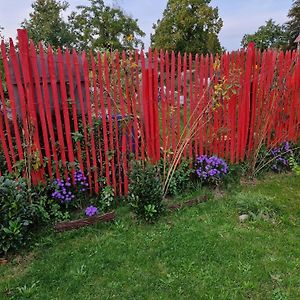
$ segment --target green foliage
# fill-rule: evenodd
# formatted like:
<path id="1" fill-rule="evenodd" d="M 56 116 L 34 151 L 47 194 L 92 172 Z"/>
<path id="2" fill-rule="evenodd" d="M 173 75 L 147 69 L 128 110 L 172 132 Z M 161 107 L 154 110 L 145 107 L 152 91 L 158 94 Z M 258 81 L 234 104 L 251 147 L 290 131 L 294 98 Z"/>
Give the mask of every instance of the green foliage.
<path id="1" fill-rule="evenodd" d="M 300 166 L 297 162 L 294 156 L 290 156 L 289 159 L 289 165 L 293 172 L 298 176 L 300 176 Z"/>
<path id="2" fill-rule="evenodd" d="M 221 182 L 222 187 L 229 188 L 231 188 L 239 184 L 240 182 L 241 176 L 242 178 L 245 174 L 245 168 L 244 164 L 240 163 L 240 164 L 233 165 L 228 165 L 228 173 L 224 177 L 222 183 Z"/>
<path id="3" fill-rule="evenodd" d="M 0 40 L 4 39 L 4 37 L 2 33 L 2 32 L 4 28 L 0 25 Z"/>
<path id="4" fill-rule="evenodd" d="M 177 167 L 170 181 L 169 187 L 168 190 L 167 195 L 172 196 L 177 196 L 181 194 L 188 189 L 191 185 L 191 176 L 193 172 L 193 170 L 190 166 L 190 161 L 186 160 L 182 160 L 182 161 Z M 170 167 L 170 164 L 161 160 L 158 165 L 159 170 L 162 178 L 163 177 L 164 178 L 168 172 Z M 165 165 L 165 170 L 164 168 Z"/>
<path id="5" fill-rule="evenodd" d="M 289 49 L 296 49 L 298 45 L 294 42 L 300 33 L 300 0 L 294 0 L 291 8 L 289 11 L 288 16 L 289 20 L 285 25 L 286 30 L 286 34 L 289 40 Z"/>
<path id="6" fill-rule="evenodd" d="M 261 194 L 241 193 L 236 196 L 237 200 L 237 206 L 239 215 L 244 214 L 248 214 L 251 220 L 275 220 L 276 216 L 281 212 L 278 205 L 274 204 L 274 198 Z"/>
<path id="7" fill-rule="evenodd" d="M 219 201 L 211 201 L 170 214 L 153 226 L 137 226 L 129 215 L 126 206 L 119 207 L 117 212 L 118 220 L 115 224 L 96 224 L 92 227 L 57 235 L 49 233 L 44 243 L 40 242 L 33 254 L 22 258 L 18 257 L 5 265 L 0 265 L 0 299 L 25 299 L 25 294 L 29 295 L 29 299 L 196 299 L 300 299 L 299 274 L 300 241 L 299 236 L 300 217 L 299 195 L 300 189 L 298 176 L 275 175 L 255 185 L 238 187 L 248 193 L 248 198 L 253 198 L 256 193 L 274 197 L 272 201 L 280 206 L 282 223 L 273 225 L 269 222 L 248 222 L 241 224 L 237 221 L 236 190 L 228 191 Z M 19 294 L 19 288 L 33 292 Z"/>
<path id="8" fill-rule="evenodd" d="M 115 199 L 114 190 L 112 186 L 106 186 L 101 190 L 100 200 L 98 204 L 98 209 L 99 207 L 100 211 L 104 212 L 108 211 L 111 207 Z"/>
<path id="9" fill-rule="evenodd" d="M 31 193 L 31 197 L 34 204 L 38 209 L 36 210 L 37 214 L 37 219 L 39 223 L 47 224 L 54 223 L 60 221 L 69 219 L 71 217 L 67 211 L 63 211 L 61 205 L 54 199 L 49 195 L 50 190 L 48 186 L 41 183 L 38 185 L 33 187 L 33 189 Z"/>
<path id="10" fill-rule="evenodd" d="M 0 254 L 10 251 L 17 251 L 29 241 L 31 234 L 30 228 L 31 229 L 38 224 L 47 224 L 52 221 L 64 219 L 68 217 L 68 214 L 63 214 L 60 210 L 60 206 L 52 200 L 47 197 L 47 187 L 37 187 L 33 190 L 29 189 L 28 185 L 24 179 L 13 180 L 2 176 L 0 179 L 0 241 Z"/>
<path id="11" fill-rule="evenodd" d="M 66 1 L 54 0 L 36 0 L 32 5 L 33 11 L 29 14 L 29 19 L 25 19 L 22 23 L 22 27 L 27 30 L 30 38 L 36 43 L 43 41 L 44 43 L 49 44 L 55 49 L 59 47 L 65 48 L 71 45 L 71 43 L 74 39 L 74 34 L 70 31 L 69 26 L 63 19 L 62 14 L 65 12 L 69 5 Z"/>
<path id="12" fill-rule="evenodd" d="M 151 37 L 152 46 L 159 49 L 172 50 L 183 53 L 185 52 L 194 54 L 199 53 L 213 53 L 220 52 L 221 48 L 218 35 L 223 25 L 223 22 L 218 13 L 218 8 L 209 7 L 211 0 L 169 0 L 166 8 L 163 13 L 163 18 L 157 21 L 157 24 L 153 25 L 154 33 Z"/>
<path id="13" fill-rule="evenodd" d="M 4 170 L 7 170 L 7 165 L 5 156 L 3 150 L 1 142 L 0 144 L 0 171 L 1 169 L 3 173 Z"/>
<path id="14" fill-rule="evenodd" d="M 280 49 L 286 47 L 287 43 L 286 33 L 282 25 L 276 24 L 274 20 L 270 19 L 264 25 L 259 27 L 257 31 L 253 34 L 245 34 L 241 42 L 242 47 L 246 48 L 250 42 L 254 42 L 256 47 L 261 50 L 265 50 L 269 48 L 276 48 Z"/>
<path id="15" fill-rule="evenodd" d="M 35 215 L 34 207 L 28 201 L 28 193 L 25 181 L 21 179 L 17 181 L 11 180 L 4 177 L 0 177 L 0 217 L 1 221 L 0 226 L 0 253 L 5 253 L 10 250 L 18 250 L 26 241 L 26 235 L 30 226 L 33 222 Z"/>
<path id="16" fill-rule="evenodd" d="M 77 6 L 78 12 L 72 12 L 69 18 L 71 29 L 75 36 L 75 47 L 82 49 L 91 49 L 95 50 L 108 49 L 119 50 L 136 48 L 144 43 L 139 39 L 145 35 L 145 34 L 139 27 L 136 19 L 134 19 L 127 15 L 125 13 L 120 7 L 112 7 L 105 5 L 103 0 L 88 0 L 91 2 L 86 6 L 81 5 Z"/>
<path id="17" fill-rule="evenodd" d="M 162 184 L 160 179 L 160 175 L 157 167 L 147 163 L 143 166 L 142 162 L 134 162 L 130 175 L 129 195 L 129 199 L 130 203 L 138 218 L 142 219 L 148 222 L 151 222 L 157 219 L 163 211 L 163 206 L 162 201 L 163 197 Z"/>

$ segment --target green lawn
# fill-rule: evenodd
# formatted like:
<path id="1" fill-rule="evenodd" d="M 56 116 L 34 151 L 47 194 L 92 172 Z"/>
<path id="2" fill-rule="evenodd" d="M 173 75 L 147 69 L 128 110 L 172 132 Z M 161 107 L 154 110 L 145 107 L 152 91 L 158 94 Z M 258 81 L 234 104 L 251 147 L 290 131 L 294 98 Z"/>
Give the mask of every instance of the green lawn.
<path id="1" fill-rule="evenodd" d="M 286 175 L 269 178 L 255 185 L 245 185 L 237 190 L 192 208 L 188 208 L 164 217 L 155 225 L 136 225 L 125 207 L 118 210 L 119 219 L 116 224 L 106 224 L 62 234 L 52 234 L 40 240 L 34 251 L 22 259 L 17 259 L 6 265 L 0 266 L 0 299 L 57 299 L 61 300 L 74 299 L 300 299 L 300 177 Z M 268 196 L 275 208 L 280 210 L 269 219 L 260 218 L 242 223 L 238 221 L 238 202 L 249 198 L 250 202 L 263 196 Z"/>

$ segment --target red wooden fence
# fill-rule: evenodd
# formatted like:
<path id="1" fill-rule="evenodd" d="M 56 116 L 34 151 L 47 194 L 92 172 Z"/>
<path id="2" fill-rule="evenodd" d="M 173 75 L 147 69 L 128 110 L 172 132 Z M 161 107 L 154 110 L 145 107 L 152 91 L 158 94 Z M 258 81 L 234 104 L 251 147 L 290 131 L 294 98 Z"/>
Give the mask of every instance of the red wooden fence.
<path id="1" fill-rule="evenodd" d="M 34 181 L 44 180 L 47 174 L 50 178 L 73 175 L 75 169 L 84 170 L 93 191 L 99 192 L 103 179 L 114 188 L 116 193 L 123 194 L 128 191 L 128 171 L 130 160 L 149 158 L 154 164 L 162 158 L 171 160 L 174 154 L 179 152 L 180 146 L 187 140 L 187 145 L 183 150 L 183 157 L 192 159 L 201 154 L 215 154 L 233 163 L 245 160 L 263 141 L 270 147 L 286 140 L 295 141 L 300 137 L 300 65 L 298 52 L 256 51 L 251 44 L 247 50 L 225 53 L 220 56 L 204 55 L 178 54 L 155 50 L 126 52 L 95 53 L 53 51 L 50 46 L 46 50 L 42 44 L 37 46 L 28 41 L 26 30 L 18 30 L 19 43 L 17 50 L 11 39 L 8 46 L 1 42 L 1 59 L 4 67 L 0 72 L 0 145 L 3 156 L 2 171 L 15 172 L 23 162 L 25 170 L 30 172 Z"/>

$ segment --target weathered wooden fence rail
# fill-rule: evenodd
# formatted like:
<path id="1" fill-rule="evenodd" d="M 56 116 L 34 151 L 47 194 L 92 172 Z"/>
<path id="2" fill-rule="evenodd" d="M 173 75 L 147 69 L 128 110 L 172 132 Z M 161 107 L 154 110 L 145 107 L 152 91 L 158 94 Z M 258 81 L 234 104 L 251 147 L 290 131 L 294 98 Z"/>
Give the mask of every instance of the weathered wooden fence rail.
<path id="1" fill-rule="evenodd" d="M 30 173 L 34 181 L 43 180 L 47 174 L 51 178 L 72 175 L 77 168 L 85 171 L 93 191 L 99 192 L 102 178 L 120 194 L 126 193 L 128 189 L 128 171 L 130 159 L 150 159 L 154 163 L 163 158 L 170 159 L 184 141 L 189 141 L 182 154 L 186 158 L 192 158 L 203 153 L 216 154 L 234 163 L 246 159 L 263 140 L 269 147 L 287 140 L 296 141 L 300 136 L 300 65 L 298 52 L 279 52 L 271 50 L 260 53 L 251 45 L 248 49 L 216 56 L 206 55 L 176 54 L 149 49 L 146 55 L 143 51 L 95 53 L 78 53 L 74 50 L 63 53 L 60 49 L 53 51 L 50 46 L 46 49 L 41 45 L 36 45 L 28 41 L 26 30 L 18 30 L 18 49 L 11 40 L 8 48 L 2 40 L 1 47 L 1 58 L 3 67 L 0 71 L 0 99 L 1 103 L 0 120 L 1 171 L 18 171 Z M 196 128 L 191 135 L 192 128 Z"/>

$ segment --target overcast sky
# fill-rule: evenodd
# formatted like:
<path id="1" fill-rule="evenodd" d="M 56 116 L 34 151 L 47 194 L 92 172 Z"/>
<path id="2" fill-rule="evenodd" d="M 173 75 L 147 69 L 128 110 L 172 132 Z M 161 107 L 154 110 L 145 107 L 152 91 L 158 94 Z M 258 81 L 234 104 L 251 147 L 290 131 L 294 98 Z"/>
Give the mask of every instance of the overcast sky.
<path id="1" fill-rule="evenodd" d="M 287 14 L 292 4 L 292 0 L 212 0 L 210 5 L 219 7 L 219 13 L 224 22 L 223 28 L 220 34 L 221 44 L 228 50 L 238 49 L 242 38 L 245 33 L 253 33 L 260 25 L 264 24 L 266 20 L 272 18 L 279 23 L 284 23 L 287 19 Z M 152 24 L 160 18 L 168 0 L 104 0 L 108 4 L 112 4 L 112 2 L 116 2 L 131 16 L 138 19 L 140 27 L 147 35 L 144 40 L 146 46 L 149 46 L 150 34 L 152 31 Z M 5 37 L 15 37 L 16 33 L 16 29 L 20 27 L 20 24 L 29 14 L 33 0 L 0 0 L 0 25 L 5 28 L 4 33 Z M 88 0 L 69 0 L 70 6 L 69 11 L 74 10 L 77 4 L 87 4 Z"/>

